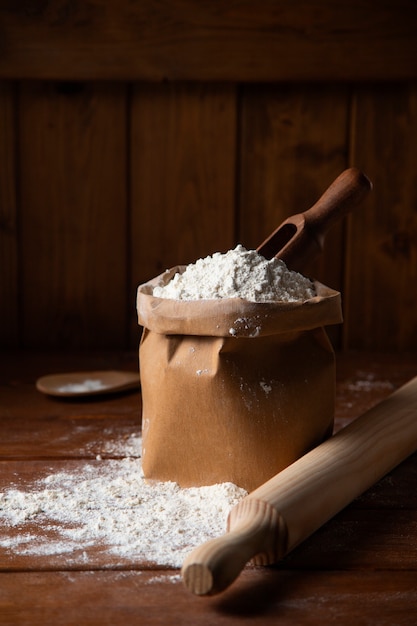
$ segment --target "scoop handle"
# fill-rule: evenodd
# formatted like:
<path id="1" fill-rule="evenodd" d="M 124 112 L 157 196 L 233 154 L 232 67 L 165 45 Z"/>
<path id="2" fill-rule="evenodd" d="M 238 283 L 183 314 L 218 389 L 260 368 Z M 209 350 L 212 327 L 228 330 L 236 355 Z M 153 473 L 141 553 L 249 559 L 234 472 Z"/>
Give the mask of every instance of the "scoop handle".
<path id="1" fill-rule="evenodd" d="M 182 568 L 183 579 L 188 589 L 198 595 L 214 594 L 226 588 L 238 575 L 247 561 L 257 555 L 255 564 L 273 564 L 314 532 L 323 524 L 417 449 L 417 376 L 415 378 L 332 437 L 315 448 L 251 493 L 247 498 L 238 503 L 229 514 L 229 533 L 198 548 L 187 557 Z"/>
<path id="2" fill-rule="evenodd" d="M 372 188 L 372 184 L 365 174 L 356 168 L 352 167 L 343 171 L 335 180 L 312 207 L 303 213 L 306 226 L 314 235 L 319 242 L 323 239 L 331 226 L 350 212 L 356 206 L 361 203 Z"/>
<path id="3" fill-rule="evenodd" d="M 283 222 L 257 249 L 258 253 L 268 259 L 276 257 L 284 261 L 290 269 L 300 271 L 323 250 L 325 237 L 331 226 L 343 217 L 362 201 L 372 188 L 372 183 L 359 169 L 351 167 L 341 173 L 313 206 L 305 212 L 292 215 Z"/>

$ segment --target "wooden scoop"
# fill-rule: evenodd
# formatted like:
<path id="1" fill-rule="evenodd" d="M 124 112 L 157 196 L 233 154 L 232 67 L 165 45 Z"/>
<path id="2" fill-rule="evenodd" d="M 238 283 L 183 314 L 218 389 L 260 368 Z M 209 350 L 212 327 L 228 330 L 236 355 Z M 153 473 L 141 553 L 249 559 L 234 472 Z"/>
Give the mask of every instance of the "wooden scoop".
<path id="1" fill-rule="evenodd" d="M 282 259 L 291 270 L 302 271 L 306 265 L 310 261 L 322 251 L 326 234 L 330 227 L 349 212 L 362 201 L 372 188 L 372 184 L 366 176 L 356 168 L 349 168 L 342 172 L 313 206 L 303 213 L 293 215 L 283 222 L 257 249 L 259 253 L 268 259 L 275 257 Z"/>
<path id="2" fill-rule="evenodd" d="M 280 559 L 348 504 L 417 449 L 417 376 L 378 405 L 368 411 L 345 428 L 301 458 L 254 491 L 231 510 L 228 521 L 228 534 L 210 541 L 194 550 L 185 560 L 182 570 L 182 574 L 185 585 L 192 593 L 199 595 L 215 594 L 223 590 L 234 581 L 247 562 L 255 556 L 254 563 L 258 565 L 272 564 Z"/>

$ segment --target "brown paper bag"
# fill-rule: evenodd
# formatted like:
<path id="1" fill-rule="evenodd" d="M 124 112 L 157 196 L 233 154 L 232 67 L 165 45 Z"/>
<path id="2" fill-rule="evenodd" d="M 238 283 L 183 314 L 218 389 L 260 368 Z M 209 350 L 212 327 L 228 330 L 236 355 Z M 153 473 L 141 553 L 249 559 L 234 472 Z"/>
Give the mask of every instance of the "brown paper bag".
<path id="1" fill-rule="evenodd" d="M 168 282 L 177 271 L 183 271 L 184 267 L 176 267 L 138 288 L 138 322 L 144 326 L 139 352 L 143 406 L 142 420 L 143 438 L 143 469 L 145 478 L 176 481 L 182 487 L 207 485 L 229 481 L 251 491 L 294 461 L 331 434 L 333 427 L 335 384 L 334 353 L 323 326 L 342 322 L 340 294 L 315 281 L 317 296 L 302 303 L 254 303 L 239 299 L 185 301 L 157 298 L 152 295 L 154 285 Z"/>

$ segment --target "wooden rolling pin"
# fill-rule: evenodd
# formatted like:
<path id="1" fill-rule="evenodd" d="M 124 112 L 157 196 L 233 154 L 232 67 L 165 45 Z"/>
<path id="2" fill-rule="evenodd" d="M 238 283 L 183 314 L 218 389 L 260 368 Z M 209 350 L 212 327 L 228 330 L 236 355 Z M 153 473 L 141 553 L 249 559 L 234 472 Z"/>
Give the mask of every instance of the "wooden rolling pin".
<path id="1" fill-rule="evenodd" d="M 416 377 L 335 435 L 308 453 L 251 493 L 231 510 L 228 521 L 228 533 L 222 537 L 214 539 L 195 549 L 185 560 L 182 570 L 183 581 L 191 592 L 198 595 L 213 595 L 223 590 L 232 583 L 251 558 L 258 565 L 267 565 L 278 561 L 315 531 L 323 524 L 417 449 L 417 381 Z"/>

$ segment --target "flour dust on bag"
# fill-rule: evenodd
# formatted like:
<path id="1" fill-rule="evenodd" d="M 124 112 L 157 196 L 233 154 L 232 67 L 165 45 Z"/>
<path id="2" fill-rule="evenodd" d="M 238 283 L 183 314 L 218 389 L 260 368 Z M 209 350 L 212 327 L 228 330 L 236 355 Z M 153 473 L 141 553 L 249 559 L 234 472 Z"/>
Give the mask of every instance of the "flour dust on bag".
<path id="1" fill-rule="evenodd" d="M 139 287 L 137 301 L 139 323 L 144 327 L 139 350 L 143 407 L 142 417 L 143 451 L 142 465 L 145 478 L 176 482 L 182 487 L 199 486 L 230 482 L 251 491 L 328 437 L 333 431 L 335 388 L 334 352 L 323 327 L 342 322 L 340 293 L 317 282 L 313 283 L 317 294 L 304 302 L 251 302 L 238 298 L 187 301 L 153 297 L 153 287 L 166 283 L 178 272 L 185 271 L 180 265 Z"/>

